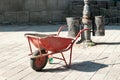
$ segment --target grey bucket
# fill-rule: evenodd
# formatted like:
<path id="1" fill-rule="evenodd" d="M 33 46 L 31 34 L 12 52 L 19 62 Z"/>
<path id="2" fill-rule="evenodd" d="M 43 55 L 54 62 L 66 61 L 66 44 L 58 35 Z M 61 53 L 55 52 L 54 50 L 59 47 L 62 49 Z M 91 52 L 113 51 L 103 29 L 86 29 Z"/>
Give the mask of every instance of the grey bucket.
<path id="1" fill-rule="evenodd" d="M 80 29 L 80 23 L 79 22 L 80 18 L 78 17 L 68 17 L 66 18 L 68 29 L 68 37 L 76 37 L 76 36 L 78 33 Z"/>
<path id="2" fill-rule="evenodd" d="M 104 36 L 105 34 L 105 30 L 104 25 L 105 21 L 103 16 L 95 16 L 95 36 Z"/>

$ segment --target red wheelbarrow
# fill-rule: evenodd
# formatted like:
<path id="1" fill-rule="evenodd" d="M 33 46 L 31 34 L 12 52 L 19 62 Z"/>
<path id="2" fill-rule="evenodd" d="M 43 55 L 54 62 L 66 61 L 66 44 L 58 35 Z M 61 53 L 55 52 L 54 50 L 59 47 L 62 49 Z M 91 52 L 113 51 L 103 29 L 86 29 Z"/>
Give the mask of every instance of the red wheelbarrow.
<path id="1" fill-rule="evenodd" d="M 72 38 L 60 37 L 59 34 L 63 28 L 67 27 L 65 26 L 61 26 L 58 31 L 58 34 L 51 34 L 49 35 L 43 34 L 27 33 L 24 35 L 27 37 L 29 45 L 30 51 L 31 53 L 29 54 L 31 62 L 31 66 L 33 70 L 40 71 L 44 68 L 47 63 L 48 59 L 48 56 L 51 55 L 59 53 L 62 55 L 62 58 L 58 57 L 54 57 L 54 56 L 52 57 L 60 60 L 63 60 L 68 68 L 71 64 L 72 54 L 72 49 L 73 45 L 80 35 L 81 33 L 87 30 L 90 30 L 88 29 L 84 29 L 79 31 L 79 32 L 75 38 Z M 67 51 L 70 50 L 70 53 L 69 62 L 68 64 L 64 56 L 63 52 Z M 34 52 L 32 51 L 32 47 L 31 43 L 38 49 Z"/>

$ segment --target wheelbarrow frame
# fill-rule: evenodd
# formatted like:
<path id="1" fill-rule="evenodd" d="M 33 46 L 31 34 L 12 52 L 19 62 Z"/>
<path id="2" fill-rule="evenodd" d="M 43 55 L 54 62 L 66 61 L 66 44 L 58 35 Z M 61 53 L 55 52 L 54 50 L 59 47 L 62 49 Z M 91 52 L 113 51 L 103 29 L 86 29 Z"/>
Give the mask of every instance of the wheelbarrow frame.
<path id="1" fill-rule="evenodd" d="M 30 55 L 29 53 L 30 58 L 38 58 L 47 56 L 59 53 L 61 53 L 62 57 L 63 58 L 53 56 L 53 58 L 61 60 L 63 60 L 68 68 L 69 67 L 71 66 L 72 55 L 72 51 L 73 45 L 80 35 L 81 33 L 87 30 L 90 30 L 87 28 L 85 29 L 80 30 L 76 37 L 75 38 L 71 38 L 72 42 L 70 43 L 68 47 L 62 50 L 54 51 L 49 51 L 45 49 L 46 51 L 47 54 L 42 54 L 41 51 L 43 50 L 45 50 L 41 48 L 41 45 L 39 45 L 39 42 L 41 38 L 39 35 L 41 34 L 37 34 L 27 33 L 24 35 L 27 37 L 30 51 Z M 34 56 L 33 54 L 32 45 L 30 44 L 32 44 L 30 40 L 31 37 L 39 39 L 38 40 L 38 47 L 37 47 L 40 53 L 38 54 L 40 55 Z M 62 29 L 66 28 L 68 26 L 64 25 L 62 26 L 58 29 L 58 33 L 56 34 L 52 34 L 46 35 L 42 34 L 43 36 L 48 37 L 56 36 L 57 37 L 61 37 L 59 35 Z M 69 60 L 68 64 L 67 62 L 63 53 L 63 52 L 67 51 L 70 50 Z"/>

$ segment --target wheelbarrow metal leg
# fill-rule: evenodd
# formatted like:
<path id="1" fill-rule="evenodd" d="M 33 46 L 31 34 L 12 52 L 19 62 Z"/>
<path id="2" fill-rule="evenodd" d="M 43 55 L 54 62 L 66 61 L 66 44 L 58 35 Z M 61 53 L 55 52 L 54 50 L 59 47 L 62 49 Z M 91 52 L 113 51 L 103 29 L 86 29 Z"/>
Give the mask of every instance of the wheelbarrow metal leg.
<path id="1" fill-rule="evenodd" d="M 70 55 L 69 66 L 71 66 L 72 54 L 72 47 L 70 50 Z"/>
<path id="2" fill-rule="evenodd" d="M 65 63 L 68 68 L 70 66 L 68 65 L 66 60 L 62 52 L 61 53 L 61 54 Z"/>
<path id="3" fill-rule="evenodd" d="M 31 53 L 27 55 L 32 55 L 33 54 L 31 44 L 29 38 L 30 37 L 27 37 L 28 39 L 29 48 Z"/>

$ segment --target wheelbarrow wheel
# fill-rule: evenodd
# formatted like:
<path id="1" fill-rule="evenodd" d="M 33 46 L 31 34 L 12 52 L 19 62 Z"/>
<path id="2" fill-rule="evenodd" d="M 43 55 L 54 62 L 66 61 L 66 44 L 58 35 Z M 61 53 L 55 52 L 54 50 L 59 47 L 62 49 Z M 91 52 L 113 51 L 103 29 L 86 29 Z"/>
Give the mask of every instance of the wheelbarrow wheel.
<path id="1" fill-rule="evenodd" d="M 48 56 L 44 56 L 46 57 L 41 57 L 32 59 L 31 57 L 30 62 L 30 63 L 33 70 L 40 71 L 46 66 L 48 60 Z M 38 56 L 39 54 L 39 50 L 36 50 L 33 54 L 34 56 Z M 45 50 L 40 51 L 43 53 L 41 54 L 47 54 L 45 51 Z"/>

